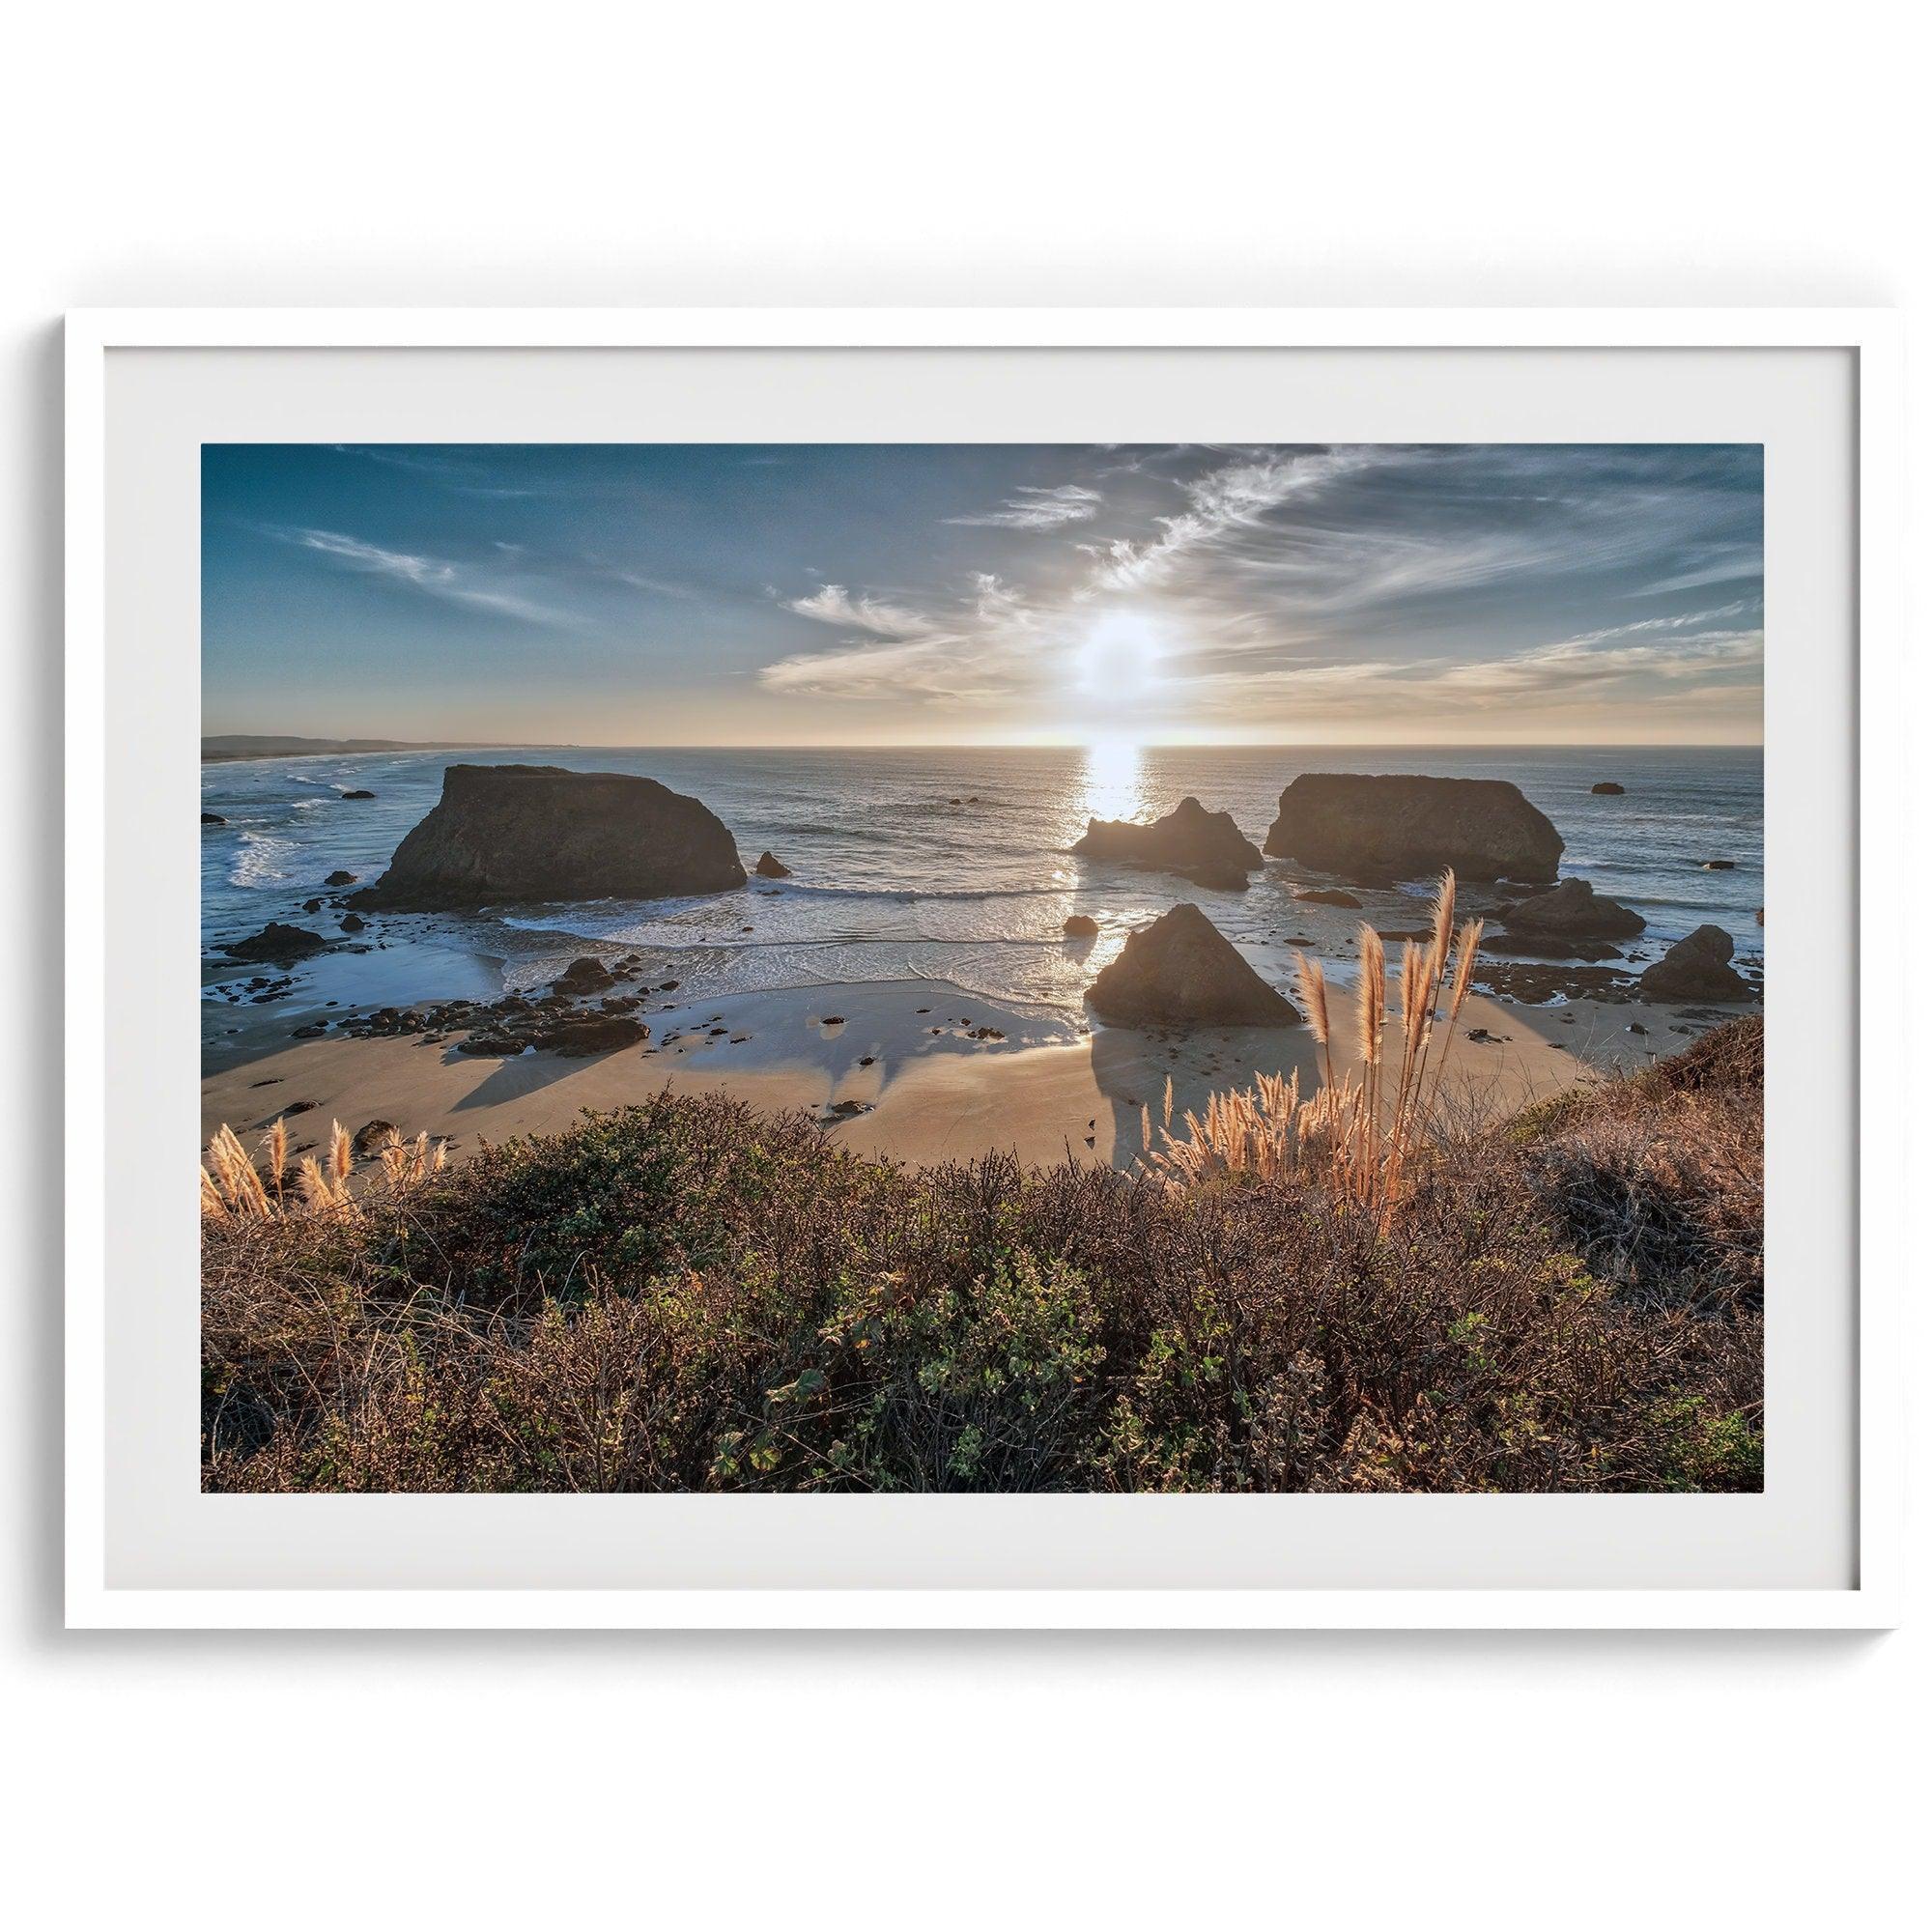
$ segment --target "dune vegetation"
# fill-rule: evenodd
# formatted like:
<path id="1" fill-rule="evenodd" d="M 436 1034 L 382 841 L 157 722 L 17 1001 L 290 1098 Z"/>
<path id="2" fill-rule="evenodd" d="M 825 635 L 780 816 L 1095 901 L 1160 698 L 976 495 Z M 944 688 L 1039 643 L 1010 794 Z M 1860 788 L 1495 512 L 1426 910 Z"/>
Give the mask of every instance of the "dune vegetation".
<path id="1" fill-rule="evenodd" d="M 393 1140 L 360 1166 L 339 1129 L 327 1159 L 292 1175 L 272 1130 L 258 1158 L 219 1138 L 204 1172 L 204 1485 L 218 1491 L 1751 1491 L 1762 1487 L 1762 1019 L 1733 1019 L 1645 1072 L 1578 1089 L 1503 1122 L 1445 1126 L 1431 1084 L 1431 1043 L 1452 1014 L 1460 949 L 1445 938 L 1405 961 L 1397 1009 L 1352 1016 L 1387 1057 L 1388 1077 L 1302 1096 L 1279 1085 L 1223 1097 L 1208 1119 L 1147 1123 L 1147 1156 L 1134 1168 L 1026 1168 L 1009 1157 L 912 1170 L 846 1153 L 805 1115 L 763 1116 L 721 1095 L 668 1095 L 444 1165 L 429 1142 Z"/>

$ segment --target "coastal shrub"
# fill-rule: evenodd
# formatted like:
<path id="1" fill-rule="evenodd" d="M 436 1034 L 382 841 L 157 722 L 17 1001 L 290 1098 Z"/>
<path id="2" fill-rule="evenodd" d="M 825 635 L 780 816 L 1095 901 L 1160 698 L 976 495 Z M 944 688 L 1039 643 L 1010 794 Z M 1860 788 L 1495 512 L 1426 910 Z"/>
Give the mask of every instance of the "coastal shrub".
<path id="1" fill-rule="evenodd" d="M 852 1156 L 803 1115 L 763 1117 L 721 1095 L 659 1098 L 441 1167 L 410 1158 L 405 1178 L 339 1182 L 353 1208 L 268 1212 L 225 1210 L 204 1218 L 204 1485 L 213 1491 L 1529 1491 L 1755 1489 L 1762 1486 L 1761 1021 L 1721 1027 L 1681 1059 L 1522 1120 L 1410 1152 L 1399 1191 L 1363 1200 L 1319 1174 L 1209 1163 L 1186 1185 L 1150 1169 L 1027 1168 L 1007 1156 L 916 1171 Z"/>

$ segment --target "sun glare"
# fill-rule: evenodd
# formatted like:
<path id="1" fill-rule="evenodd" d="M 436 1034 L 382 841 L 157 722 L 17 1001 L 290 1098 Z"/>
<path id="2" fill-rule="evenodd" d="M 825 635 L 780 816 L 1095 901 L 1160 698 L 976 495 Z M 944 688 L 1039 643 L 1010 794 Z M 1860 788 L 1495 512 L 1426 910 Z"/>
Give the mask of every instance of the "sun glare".
<path id="1" fill-rule="evenodd" d="M 1075 688 L 1084 696 L 1110 701 L 1129 701 L 1152 691 L 1165 646 L 1160 624 L 1145 612 L 1119 608 L 1098 614 L 1089 626 L 1073 659 Z"/>

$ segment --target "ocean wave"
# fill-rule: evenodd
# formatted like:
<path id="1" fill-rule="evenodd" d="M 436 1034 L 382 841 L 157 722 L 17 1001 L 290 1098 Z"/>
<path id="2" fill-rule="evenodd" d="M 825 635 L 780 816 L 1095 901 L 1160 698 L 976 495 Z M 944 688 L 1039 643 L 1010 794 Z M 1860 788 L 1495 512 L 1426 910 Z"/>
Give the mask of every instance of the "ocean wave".
<path id="1" fill-rule="evenodd" d="M 240 849 L 228 874 L 230 884 L 242 889 L 255 889 L 287 883 L 289 876 L 278 862 L 298 849 L 297 841 L 244 829 L 240 834 Z"/>

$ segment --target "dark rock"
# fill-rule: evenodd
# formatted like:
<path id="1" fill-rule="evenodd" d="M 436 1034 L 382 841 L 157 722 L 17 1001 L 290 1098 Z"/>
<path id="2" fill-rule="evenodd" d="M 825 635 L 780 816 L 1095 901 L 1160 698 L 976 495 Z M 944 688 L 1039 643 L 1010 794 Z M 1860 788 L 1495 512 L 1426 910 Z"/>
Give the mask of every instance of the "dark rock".
<path id="1" fill-rule="evenodd" d="M 1230 812 L 1208 812 L 1196 797 L 1183 798 L 1173 811 L 1152 823 L 1091 820 L 1086 834 L 1071 848 L 1076 855 L 1094 860 L 1175 872 L 1214 890 L 1244 890 L 1249 873 L 1264 867 L 1261 852 L 1240 833 Z"/>
<path id="2" fill-rule="evenodd" d="M 1591 788 L 1592 795 L 1612 796 L 1625 795 L 1626 787 L 1616 781 L 1601 781 L 1594 784 Z"/>
<path id="3" fill-rule="evenodd" d="M 1736 862 L 1723 859 L 1716 859 L 1702 862 L 1702 869 L 1720 871 L 1736 869 Z"/>
<path id="4" fill-rule="evenodd" d="M 1182 902 L 1147 927 L 1130 935 L 1119 956 L 1103 970 L 1087 992 L 1086 999 L 1099 1018 L 1119 1025 L 1251 1025 L 1279 1027 L 1298 1023 L 1303 1016 L 1291 1002 L 1267 985 L 1196 905 Z"/>
<path id="5" fill-rule="evenodd" d="M 366 929 L 367 923 L 357 915 L 351 913 L 344 915 L 339 922 L 340 929 L 345 932 L 354 933 Z"/>
<path id="6" fill-rule="evenodd" d="M 384 1143 L 389 1135 L 398 1131 L 393 1123 L 385 1120 L 376 1119 L 364 1123 L 353 1136 L 352 1151 L 358 1157 L 366 1158 L 377 1151 Z"/>
<path id="7" fill-rule="evenodd" d="M 456 1043 L 456 1051 L 468 1055 L 509 1058 L 519 1056 L 526 1050 L 526 1042 L 512 1035 L 491 1032 L 471 1034 Z"/>
<path id="8" fill-rule="evenodd" d="M 217 949 L 231 958 L 245 963 L 267 963 L 285 965 L 327 950 L 328 942 L 317 932 L 271 921 L 258 933 L 239 942 Z"/>
<path id="9" fill-rule="evenodd" d="M 1063 925 L 1063 934 L 1068 937 L 1096 937 L 1099 930 L 1098 923 L 1089 916 L 1081 914 L 1075 914 L 1066 918 Z"/>
<path id="10" fill-rule="evenodd" d="M 557 990 L 572 994 L 600 992 L 616 983 L 614 978 L 597 957 L 587 955 L 577 958 L 554 983 Z"/>
<path id="11" fill-rule="evenodd" d="M 223 816 L 209 812 L 203 812 L 200 816 L 200 823 L 204 826 L 214 826 L 219 827 L 226 826 L 228 822 Z"/>
<path id="12" fill-rule="evenodd" d="M 1467 882 L 1492 881 L 1505 876 L 1531 882 L 1554 881 L 1564 843 L 1548 819 L 1507 781 L 1309 773 L 1294 780 L 1282 794 L 1279 811 L 1265 841 L 1264 851 L 1349 877 L 1413 877 L 1450 866 Z"/>
<path id="13" fill-rule="evenodd" d="M 649 1028 L 629 1015 L 595 1013 L 575 1013 L 552 1023 L 537 1032 L 534 1044 L 562 1057 L 588 1057 L 610 1053 L 649 1038 Z"/>
<path id="14" fill-rule="evenodd" d="M 1339 888 L 1302 888 L 1294 890 L 1293 896 L 1297 901 L 1355 909 L 1359 909 L 1363 902 L 1352 894 Z"/>
<path id="15" fill-rule="evenodd" d="M 728 831 L 702 804 L 646 778 L 526 765 L 481 766 L 456 764 L 445 769 L 441 801 L 403 839 L 384 877 L 354 897 L 357 905 L 416 910 L 448 909 L 496 902 L 612 896 L 642 898 L 741 888 L 747 880 Z"/>
<path id="16" fill-rule="evenodd" d="M 325 902 L 319 897 L 303 900 L 302 909 L 305 913 L 312 914 L 321 911 Z"/>
<path id="17" fill-rule="evenodd" d="M 337 888 L 356 883 L 358 876 L 345 869 L 339 868 L 330 872 L 325 879 L 325 885 L 331 888 Z"/>
<path id="18" fill-rule="evenodd" d="M 1736 947 L 1730 935 L 1719 926 L 1706 923 L 1669 949 L 1662 958 L 1640 975 L 1639 987 L 1648 998 L 1672 1001 L 1707 1000 L 1740 1001 L 1751 999 L 1751 987 L 1728 965 Z"/>
<path id="19" fill-rule="evenodd" d="M 1544 1005 L 1557 998 L 1590 1000 L 1607 1004 L 1625 1004 L 1634 997 L 1634 982 L 1628 974 L 1603 965 L 1548 965 L 1534 963 L 1492 963 L 1483 958 L 1475 968 L 1475 984 L 1500 998 L 1526 1005 Z"/>
<path id="20" fill-rule="evenodd" d="M 1641 934 L 1646 922 L 1635 911 L 1611 898 L 1597 895 L 1588 880 L 1573 877 L 1547 891 L 1503 908 L 1503 923 L 1510 936 L 1517 938 L 1627 939 Z"/>
<path id="21" fill-rule="evenodd" d="M 375 791 L 367 789 L 357 788 L 344 791 L 340 796 L 346 800 L 370 800 L 376 797 Z"/>
<path id="22" fill-rule="evenodd" d="M 791 876 L 791 868 L 779 861 L 773 853 L 768 850 L 761 853 L 753 869 L 759 876 L 773 878 Z"/>

